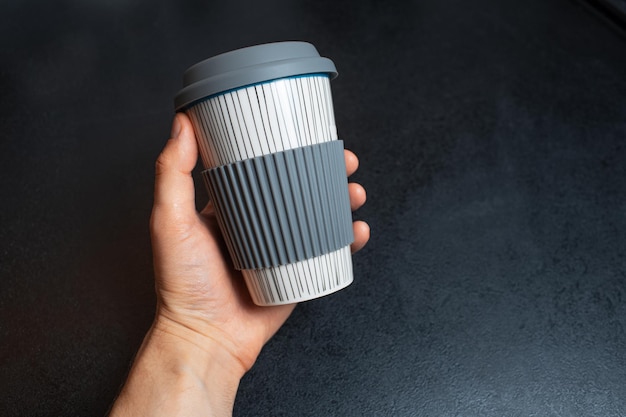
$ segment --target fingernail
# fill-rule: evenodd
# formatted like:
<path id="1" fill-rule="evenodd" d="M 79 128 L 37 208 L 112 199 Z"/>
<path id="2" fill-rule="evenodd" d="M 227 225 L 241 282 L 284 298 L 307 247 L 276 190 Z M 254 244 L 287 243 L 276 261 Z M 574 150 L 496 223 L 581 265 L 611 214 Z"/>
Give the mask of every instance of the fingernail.
<path id="1" fill-rule="evenodd" d="M 179 120 L 179 118 L 177 114 L 174 118 L 171 131 L 171 138 L 176 138 L 179 136 L 182 126 Z"/>

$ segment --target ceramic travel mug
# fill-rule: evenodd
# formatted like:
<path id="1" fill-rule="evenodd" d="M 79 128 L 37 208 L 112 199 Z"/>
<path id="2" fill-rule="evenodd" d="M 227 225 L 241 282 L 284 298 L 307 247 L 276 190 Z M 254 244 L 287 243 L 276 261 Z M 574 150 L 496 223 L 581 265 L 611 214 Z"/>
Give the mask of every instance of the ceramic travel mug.
<path id="1" fill-rule="evenodd" d="M 175 98 L 175 110 L 186 112 L 193 124 L 204 168 L 202 175 L 211 200 L 214 204 L 217 219 L 235 267 L 241 270 L 253 300 L 258 305 L 275 305 L 299 302 L 327 295 L 348 286 L 353 279 L 350 245 L 353 240 L 352 222 L 342 142 L 337 138 L 330 83 L 337 74 L 333 61 L 321 57 L 313 45 L 303 42 L 277 42 L 235 50 L 202 61 L 185 70 L 182 88 Z"/>

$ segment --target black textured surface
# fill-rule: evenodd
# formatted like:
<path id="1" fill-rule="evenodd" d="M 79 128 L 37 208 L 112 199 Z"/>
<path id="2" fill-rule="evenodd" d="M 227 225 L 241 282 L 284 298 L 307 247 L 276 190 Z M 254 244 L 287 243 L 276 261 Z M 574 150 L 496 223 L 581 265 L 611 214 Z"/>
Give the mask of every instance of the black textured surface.
<path id="1" fill-rule="evenodd" d="M 622 15 L 626 15 L 626 0 L 604 0 L 604 2 L 611 6 L 613 10 L 614 10 L 621 13 Z"/>
<path id="2" fill-rule="evenodd" d="M 339 134 L 362 159 L 356 179 L 368 188 L 369 202 L 357 215 L 371 222 L 373 239 L 355 259 L 355 284 L 340 293 L 299 306 L 242 382 L 234 413 L 243 416 L 391 415 L 396 416 L 626 416 L 626 236 L 626 102 L 626 44 L 623 38 L 577 3 L 564 0 L 495 1 L 339 1 L 199 2 L 110 1 L 3 2 L 0 9 L 0 352 L 0 416 L 102 415 L 111 403 L 154 312 L 154 299 L 148 229 L 154 161 L 168 135 L 173 100 L 185 68 L 201 59 L 242 46 L 284 39 L 308 40 L 334 61 L 341 76 L 332 82 Z M 198 180 L 199 203 L 205 201 L 202 182 Z"/>

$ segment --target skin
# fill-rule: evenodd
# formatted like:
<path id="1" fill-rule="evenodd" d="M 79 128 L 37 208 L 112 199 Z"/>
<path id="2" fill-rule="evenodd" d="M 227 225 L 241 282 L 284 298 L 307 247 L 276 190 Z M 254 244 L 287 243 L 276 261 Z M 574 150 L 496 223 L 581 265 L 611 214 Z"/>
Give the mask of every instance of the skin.
<path id="1" fill-rule="evenodd" d="M 139 350 L 126 382 L 110 413 L 112 417 L 131 416 L 231 416 L 239 380 L 252 367 L 262 348 L 293 311 L 295 304 L 261 308 L 253 304 L 240 273 L 232 268 L 210 204 L 198 213 L 195 207 L 194 185 L 191 173 L 198 159 L 198 151 L 191 123 L 183 113 L 175 115 L 171 136 L 156 163 L 154 203 L 150 225 L 153 249 L 157 304 L 155 319 Z M 369 241 L 369 227 L 364 221 L 353 222 L 355 240 L 350 249 L 355 253 Z M 351 210 L 356 210 L 366 202 L 366 192 L 360 184 L 349 183 Z M 344 151 L 348 177 L 355 172 L 360 162 L 351 151 Z"/>

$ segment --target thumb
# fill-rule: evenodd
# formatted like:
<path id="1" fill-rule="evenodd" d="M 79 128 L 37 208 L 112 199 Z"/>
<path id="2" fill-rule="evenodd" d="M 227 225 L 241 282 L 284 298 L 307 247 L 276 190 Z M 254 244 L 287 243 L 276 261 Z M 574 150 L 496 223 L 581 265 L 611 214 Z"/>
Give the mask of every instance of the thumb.
<path id="1" fill-rule="evenodd" d="M 155 179 L 154 211 L 164 210 L 178 216 L 196 215 L 194 185 L 191 173 L 197 163 L 198 150 L 191 122 L 185 114 L 177 113 L 173 121 L 171 136 L 156 162 Z"/>

